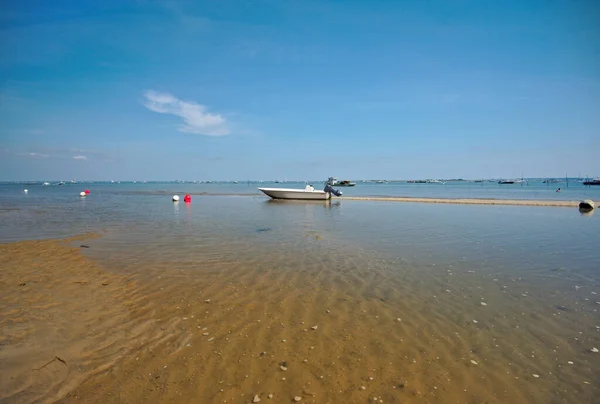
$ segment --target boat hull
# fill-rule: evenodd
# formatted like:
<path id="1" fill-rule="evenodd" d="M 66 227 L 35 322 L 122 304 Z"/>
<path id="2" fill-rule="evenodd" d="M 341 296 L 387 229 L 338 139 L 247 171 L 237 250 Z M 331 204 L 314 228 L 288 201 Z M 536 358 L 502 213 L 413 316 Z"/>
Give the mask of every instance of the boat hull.
<path id="1" fill-rule="evenodd" d="M 327 200 L 331 199 L 331 195 L 329 192 L 313 190 L 294 189 L 276 188 L 257 188 L 262 192 L 268 196 L 274 199 L 302 200 Z"/>

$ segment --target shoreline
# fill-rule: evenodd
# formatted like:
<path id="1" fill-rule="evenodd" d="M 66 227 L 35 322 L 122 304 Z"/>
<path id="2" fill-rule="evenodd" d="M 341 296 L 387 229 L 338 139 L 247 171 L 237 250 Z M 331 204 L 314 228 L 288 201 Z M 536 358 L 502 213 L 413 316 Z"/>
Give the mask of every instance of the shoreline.
<path id="1" fill-rule="evenodd" d="M 460 198 L 453 199 L 451 198 L 434 198 L 412 197 L 362 197 L 358 196 L 354 197 L 343 197 L 337 198 L 341 200 L 368 201 L 397 202 L 420 203 L 454 204 L 479 205 L 500 205 L 523 206 L 565 207 L 578 207 L 580 201 L 535 200 L 498 199 Z"/>

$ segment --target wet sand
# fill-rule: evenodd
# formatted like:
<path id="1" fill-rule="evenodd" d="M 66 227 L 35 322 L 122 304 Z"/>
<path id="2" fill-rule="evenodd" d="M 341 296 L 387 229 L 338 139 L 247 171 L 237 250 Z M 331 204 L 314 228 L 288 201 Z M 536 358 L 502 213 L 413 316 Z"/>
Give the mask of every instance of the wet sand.
<path id="1" fill-rule="evenodd" d="M 161 262 L 106 267 L 83 255 L 87 241 L 75 239 L 31 241 L 0 245 L 0 402 L 88 402 L 251 403 L 257 394 L 261 403 L 287 403 L 299 396 L 304 403 L 565 403 L 593 403 L 600 392 L 600 356 L 589 349 L 599 347 L 598 303 L 592 298 L 581 299 L 553 291 L 552 278 L 543 290 L 524 288 L 517 279 L 497 275 L 484 289 L 471 280 L 478 275 L 457 269 L 430 282 L 409 282 L 411 267 L 401 275 L 374 264 L 376 256 L 357 261 L 350 255 L 329 263 L 313 256 L 297 257 L 292 251 L 282 251 L 277 264 L 265 264 L 255 252 L 245 260 L 220 258 L 197 262 L 170 262 L 167 255 Z M 559 308 L 543 304 L 547 293 L 555 293 Z M 585 289 L 586 296 L 596 296 L 598 284 Z M 296 268 L 288 263 L 303 260 Z"/>
<path id="2" fill-rule="evenodd" d="M 397 202 L 430 203 L 453 204 L 497 205 L 530 206 L 565 207 L 578 207 L 579 201 L 540 200 L 525 200 L 503 199 L 490 199 L 468 198 L 459 198 L 455 199 L 449 198 L 430 198 L 408 197 L 341 197 L 338 199 L 347 200 L 361 200 L 374 201 Z"/>

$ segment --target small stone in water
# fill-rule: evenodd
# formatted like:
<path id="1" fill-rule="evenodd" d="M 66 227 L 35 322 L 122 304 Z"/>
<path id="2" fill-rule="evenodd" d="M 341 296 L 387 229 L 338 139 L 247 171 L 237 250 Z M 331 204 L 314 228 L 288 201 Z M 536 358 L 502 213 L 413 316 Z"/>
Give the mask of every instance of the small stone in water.
<path id="1" fill-rule="evenodd" d="M 475 360 L 471 360 L 470 362 L 475 365 L 479 365 L 478 364 Z"/>
<path id="2" fill-rule="evenodd" d="M 473 320 L 473 323 L 477 324 L 479 322 L 477 320 Z"/>
<path id="3" fill-rule="evenodd" d="M 487 306 L 487 303 L 483 302 L 481 302 L 482 307 L 483 306 Z"/>
<path id="4" fill-rule="evenodd" d="M 534 379 L 535 378 L 539 378 L 540 376 L 537 374 L 533 374 Z"/>
<path id="5" fill-rule="evenodd" d="M 570 361 L 567 361 L 569 362 L 567 363 L 571 365 L 575 363 L 571 361 Z"/>
<path id="6" fill-rule="evenodd" d="M 395 319 L 399 322 L 403 321 L 400 319 L 402 318 L 400 318 Z"/>
<path id="7" fill-rule="evenodd" d="M 594 347 L 590 350 L 592 351 L 590 352 L 597 353 L 600 351 L 596 348 Z"/>
<path id="8" fill-rule="evenodd" d="M 253 399 L 253 403 L 257 403 L 260 402 L 260 399 L 258 395 L 255 395 Z"/>
<path id="9" fill-rule="evenodd" d="M 282 371 L 287 371 L 287 367 L 283 366 L 280 366 L 280 367 Z"/>

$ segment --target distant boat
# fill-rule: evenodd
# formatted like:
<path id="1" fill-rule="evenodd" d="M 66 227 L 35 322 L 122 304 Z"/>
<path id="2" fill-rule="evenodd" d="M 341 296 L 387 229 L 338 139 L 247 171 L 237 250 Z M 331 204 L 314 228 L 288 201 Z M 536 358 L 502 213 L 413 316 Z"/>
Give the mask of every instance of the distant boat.
<path id="1" fill-rule="evenodd" d="M 513 184 L 516 182 L 513 180 L 502 180 L 498 181 L 498 184 Z"/>
<path id="2" fill-rule="evenodd" d="M 600 186 L 600 178 L 597 178 L 591 181 L 585 181 L 584 180 L 583 185 L 588 186 Z"/>
<path id="3" fill-rule="evenodd" d="M 348 180 L 342 180 L 336 184 L 337 186 L 352 187 L 356 185 L 356 183 L 351 182 Z"/>
<path id="4" fill-rule="evenodd" d="M 357 184 L 349 181 L 350 180 L 345 180 L 339 181 L 334 177 L 329 177 L 327 181 L 327 183 L 331 186 L 338 186 L 351 187 L 356 185 Z"/>
<path id="5" fill-rule="evenodd" d="M 43 184 L 44 186 L 48 186 L 51 184 L 48 182 L 44 182 Z"/>

